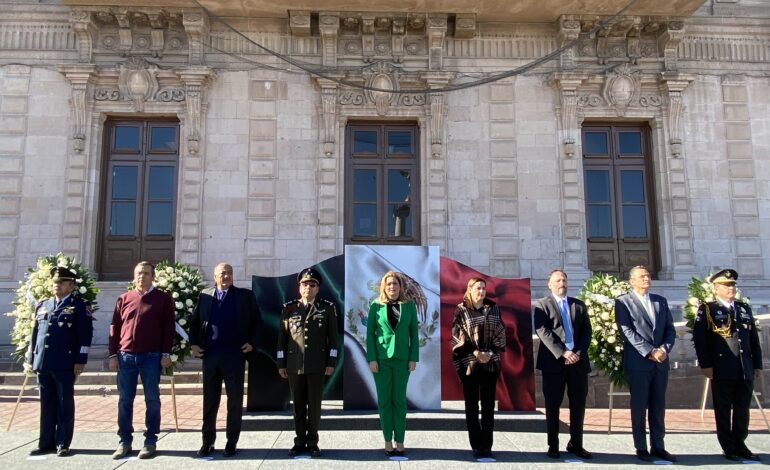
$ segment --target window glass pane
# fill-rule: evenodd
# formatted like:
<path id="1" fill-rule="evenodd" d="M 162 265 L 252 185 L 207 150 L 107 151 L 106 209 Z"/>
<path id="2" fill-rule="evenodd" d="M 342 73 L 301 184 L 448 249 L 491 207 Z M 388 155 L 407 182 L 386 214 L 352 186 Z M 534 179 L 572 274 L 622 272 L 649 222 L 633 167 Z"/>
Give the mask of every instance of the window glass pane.
<path id="1" fill-rule="evenodd" d="M 587 208 L 588 228 L 588 236 L 594 238 L 612 238 L 612 219 L 610 207 L 605 205 L 592 205 Z"/>
<path id="2" fill-rule="evenodd" d="M 150 166 L 149 185 L 149 189 L 148 196 L 150 200 L 173 200 L 173 176 L 174 167 L 164 166 Z"/>
<path id="3" fill-rule="evenodd" d="M 134 235 L 135 206 L 135 202 L 112 202 L 111 207 L 110 229 L 109 234 L 114 236 L 129 235 Z"/>
<path id="4" fill-rule="evenodd" d="M 114 129 L 115 136 L 114 143 L 114 149 L 139 151 L 140 147 L 140 143 L 139 139 L 140 131 L 139 127 L 123 127 L 119 126 Z"/>
<path id="5" fill-rule="evenodd" d="M 621 187 L 622 203 L 645 203 L 644 190 L 644 182 L 642 170 L 624 170 L 620 172 L 621 180 Z"/>
<path id="6" fill-rule="evenodd" d="M 641 133 L 637 131 L 631 131 L 627 132 L 618 132 L 619 148 L 619 153 L 622 155 L 641 155 L 642 153 Z"/>
<path id="7" fill-rule="evenodd" d="M 177 149 L 177 136 L 176 127 L 152 127 L 151 130 L 151 144 L 150 142 L 151 151 L 166 151 L 175 152 Z"/>
<path id="8" fill-rule="evenodd" d="M 353 211 L 353 236 L 376 236 L 376 204 L 354 204 Z"/>
<path id="9" fill-rule="evenodd" d="M 405 131 L 392 131 L 387 133 L 388 137 L 388 154 L 413 154 L 412 145 L 412 133 Z"/>
<path id="10" fill-rule="evenodd" d="M 645 206 L 632 205 L 634 206 L 623 206 L 623 234 L 625 238 L 647 238 L 647 228 Z"/>
<path id="11" fill-rule="evenodd" d="M 587 131 L 583 133 L 584 139 L 583 145 L 585 154 L 596 155 L 606 155 L 609 153 L 608 144 L 608 132 L 595 132 Z"/>
<path id="12" fill-rule="evenodd" d="M 354 154 L 361 153 L 370 153 L 377 154 L 377 131 L 354 131 L 354 139 L 353 152 Z"/>
<path id="13" fill-rule="evenodd" d="M 171 235 L 172 219 L 172 202 L 152 202 L 148 204 L 147 229 L 147 235 Z"/>
<path id="14" fill-rule="evenodd" d="M 585 174 L 586 186 L 586 197 L 588 203 L 605 202 L 610 202 L 610 195 L 609 174 L 609 170 L 586 170 Z"/>
<path id="15" fill-rule="evenodd" d="M 113 166 L 112 183 L 112 199 L 136 199 L 137 195 L 137 176 L 138 168 L 135 166 Z"/>
<path id="16" fill-rule="evenodd" d="M 372 169 L 356 169 L 354 172 L 354 180 L 353 184 L 354 188 L 353 199 L 354 202 L 376 202 L 377 192 L 376 170 Z"/>
<path id="17" fill-rule="evenodd" d="M 390 203 L 388 206 L 388 236 L 395 237 L 412 236 L 411 223 L 411 205 L 408 203 Z"/>
<path id="18" fill-rule="evenodd" d="M 411 189 L 410 171 L 406 169 L 390 169 L 388 172 L 388 202 L 409 202 Z"/>

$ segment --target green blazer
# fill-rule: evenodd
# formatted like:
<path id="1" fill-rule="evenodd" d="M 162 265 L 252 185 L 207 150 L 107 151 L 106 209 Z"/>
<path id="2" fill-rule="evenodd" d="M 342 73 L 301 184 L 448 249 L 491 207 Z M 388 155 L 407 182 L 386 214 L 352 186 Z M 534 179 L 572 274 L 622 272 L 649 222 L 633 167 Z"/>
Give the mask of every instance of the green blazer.
<path id="1" fill-rule="evenodd" d="M 394 359 L 415 362 L 419 361 L 419 349 L 418 326 L 416 307 L 412 300 L 401 304 L 401 315 L 395 330 L 390 325 L 387 314 L 387 304 L 383 305 L 375 301 L 370 306 L 367 323 L 367 361 L 370 362 L 385 359 Z"/>

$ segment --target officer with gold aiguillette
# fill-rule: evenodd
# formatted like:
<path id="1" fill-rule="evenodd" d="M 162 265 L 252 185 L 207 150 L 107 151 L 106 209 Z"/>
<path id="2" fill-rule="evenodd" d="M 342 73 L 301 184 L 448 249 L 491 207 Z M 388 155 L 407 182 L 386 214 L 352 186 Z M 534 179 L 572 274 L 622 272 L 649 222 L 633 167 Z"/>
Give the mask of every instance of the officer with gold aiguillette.
<path id="1" fill-rule="evenodd" d="M 318 434 L 324 381 L 324 377 L 332 374 L 337 361 L 338 351 L 338 327 L 335 307 L 333 303 L 317 298 L 322 279 L 319 273 L 310 267 L 298 274 L 299 289 L 301 298 L 288 302 L 283 305 L 279 329 L 279 337 L 277 349 L 277 363 L 280 376 L 289 380 L 294 410 L 295 434 L 294 445 L 289 452 L 289 456 L 307 452 L 313 457 L 321 457 L 321 452 L 318 446 Z"/>
<path id="2" fill-rule="evenodd" d="M 38 303 L 35 309 L 35 321 L 24 365 L 26 370 L 36 371 L 40 398 L 40 425 L 38 447 L 30 452 L 30 456 L 56 452 L 57 456 L 64 457 L 71 455 L 70 446 L 73 437 L 75 405 L 74 400 L 74 384 L 76 379 L 82 372 L 87 361 L 93 333 L 91 311 L 83 300 L 73 296 L 76 277 L 69 269 L 62 267 L 53 267 L 50 272 L 52 277 L 54 297 Z"/>
<path id="3" fill-rule="evenodd" d="M 704 375 L 711 380 L 711 388 L 718 440 L 727 459 L 735 461 L 746 460 L 761 460 L 747 448 L 744 442 L 748 434 L 749 419 L 754 380 L 759 377 L 762 366 L 762 356 L 756 324 L 749 305 L 736 299 L 738 273 L 732 269 L 723 269 L 707 279 L 713 284 L 716 300 L 701 305 L 697 315 L 693 331 L 693 339 L 698 361 Z"/>

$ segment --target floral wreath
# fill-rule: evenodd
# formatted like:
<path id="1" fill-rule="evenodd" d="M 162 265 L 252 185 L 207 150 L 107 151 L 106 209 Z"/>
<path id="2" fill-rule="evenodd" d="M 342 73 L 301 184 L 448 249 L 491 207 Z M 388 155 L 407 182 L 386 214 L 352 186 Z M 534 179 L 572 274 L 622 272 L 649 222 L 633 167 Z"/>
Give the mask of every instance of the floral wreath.
<path id="1" fill-rule="evenodd" d="M 615 386 L 622 386 L 628 383 L 622 369 L 623 342 L 621 334 L 615 321 L 615 298 L 630 291 L 631 287 L 628 283 L 608 274 L 599 273 L 587 278 L 577 297 L 586 304 L 592 329 L 592 336 L 588 351 L 589 358 L 609 379 Z"/>
<path id="2" fill-rule="evenodd" d="M 99 309 L 96 300 L 99 289 L 95 285 L 95 281 L 88 268 L 75 261 L 73 257 L 60 253 L 38 258 L 34 267 L 28 267 L 24 281 L 19 281 L 20 287 L 15 291 L 14 310 L 5 314 L 16 319 L 10 334 L 11 342 L 17 347 L 11 355 L 18 360 L 23 360 L 29 345 L 34 325 L 35 309 L 38 303 L 53 296 L 52 285 L 51 268 L 60 267 L 68 269 L 75 277 L 75 287 L 71 295 L 84 301 L 89 311 L 94 312 Z"/>
<path id="3" fill-rule="evenodd" d="M 688 296 L 686 304 L 684 307 L 684 317 L 686 320 L 686 325 L 689 331 L 690 337 L 694 326 L 698 311 L 702 304 L 715 301 L 716 297 L 713 284 L 708 281 L 712 275 L 711 273 L 703 278 L 692 277 L 688 285 Z M 735 298 L 734 299 L 750 305 L 750 298 L 742 296 L 741 290 L 737 288 Z M 755 319 L 756 326 L 759 327 L 759 322 Z"/>
<path id="4" fill-rule="evenodd" d="M 191 353 L 191 347 L 189 341 L 189 322 L 200 293 L 205 286 L 202 282 L 202 278 L 198 269 L 182 263 L 171 263 L 165 260 L 158 263 L 155 267 L 155 278 L 153 284 L 156 288 L 171 295 L 174 302 L 175 312 L 175 335 L 170 358 L 173 364 L 164 373 L 169 375 L 180 366 Z M 133 282 L 129 284 L 129 290 L 134 290 L 136 287 Z"/>

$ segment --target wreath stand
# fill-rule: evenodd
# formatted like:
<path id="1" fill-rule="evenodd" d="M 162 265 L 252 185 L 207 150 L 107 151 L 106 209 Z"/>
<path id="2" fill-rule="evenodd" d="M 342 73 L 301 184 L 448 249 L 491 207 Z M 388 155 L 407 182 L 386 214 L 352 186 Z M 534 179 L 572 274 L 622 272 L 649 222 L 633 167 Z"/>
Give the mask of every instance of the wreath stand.
<path id="1" fill-rule="evenodd" d="M 10 430 L 22 398 L 28 382 L 30 376 L 25 372 L 23 382 L 14 408 L 8 424 L 6 428 L 6 432 Z"/>
<path id="2" fill-rule="evenodd" d="M 614 385 L 611 381 L 610 384 L 608 394 L 609 404 L 608 427 L 608 434 L 611 434 L 612 427 L 613 405 L 613 401 L 615 396 L 630 396 L 630 392 L 614 391 Z"/>
<path id="3" fill-rule="evenodd" d="M 178 418 L 176 398 L 175 381 L 175 376 L 173 370 L 167 374 L 162 374 L 161 377 L 163 380 L 170 379 L 171 390 L 172 404 L 172 408 L 175 425 L 175 432 L 179 432 Z"/>
<path id="4" fill-rule="evenodd" d="M 703 421 L 710 383 L 711 380 L 707 377 L 704 377 L 704 381 L 702 393 L 701 408 L 701 421 Z M 753 391 L 753 396 L 768 429 L 770 432 L 770 424 L 762 406 L 759 397 L 762 394 L 759 392 Z"/>

